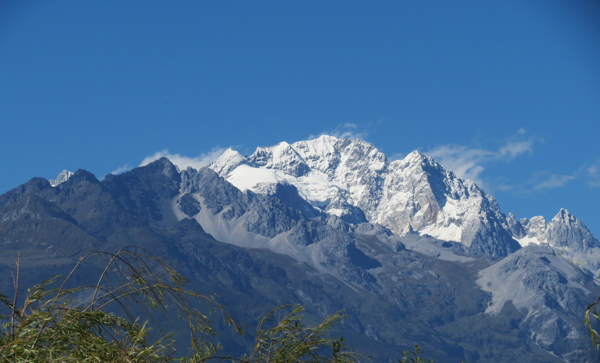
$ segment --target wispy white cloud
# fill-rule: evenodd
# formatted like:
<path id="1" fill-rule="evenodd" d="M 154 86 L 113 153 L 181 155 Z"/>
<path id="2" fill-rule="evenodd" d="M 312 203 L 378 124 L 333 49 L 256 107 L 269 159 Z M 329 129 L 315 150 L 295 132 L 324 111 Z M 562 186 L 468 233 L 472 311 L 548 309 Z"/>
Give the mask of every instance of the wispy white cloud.
<path id="1" fill-rule="evenodd" d="M 510 159 L 514 159 L 516 157 L 526 153 L 533 154 L 533 142 L 531 139 L 526 141 L 515 141 L 509 142 L 504 146 L 500 148 L 498 155 L 502 157 L 506 157 Z"/>
<path id="2" fill-rule="evenodd" d="M 367 136 L 374 132 L 380 124 L 381 125 L 384 121 L 384 117 L 376 121 L 372 121 L 365 124 L 349 123 L 341 123 L 337 125 L 334 129 L 325 130 L 318 134 L 311 134 L 306 138 L 309 140 L 317 138 L 320 136 L 325 135 L 333 136 L 340 139 L 358 139 L 366 141 Z"/>
<path id="3" fill-rule="evenodd" d="M 537 190 L 551 189 L 563 186 L 570 181 L 576 179 L 576 176 L 572 175 L 564 175 L 552 174 L 546 180 L 536 183 L 532 189 Z"/>
<path id="4" fill-rule="evenodd" d="M 157 152 L 145 158 L 144 159 L 139 166 L 144 166 L 163 157 L 167 158 L 181 170 L 184 170 L 191 167 L 197 170 L 209 164 L 220 156 L 226 149 L 224 148 L 215 147 L 209 152 L 203 153 L 196 157 L 190 157 L 177 154 L 172 154 L 166 149 Z"/>
<path id="5" fill-rule="evenodd" d="M 595 188 L 600 188 L 600 157 L 594 164 L 586 168 L 587 176 L 586 174 L 587 180 L 588 187 L 589 186 Z"/>
<path id="6" fill-rule="evenodd" d="M 512 135 L 506 140 L 504 145 L 500 148 L 496 154 L 499 158 L 503 158 L 507 160 L 511 160 L 517 157 L 526 153 L 531 154 L 533 153 L 533 148 L 534 138 L 529 138 L 525 137 L 526 131 L 523 127 L 516 132 L 516 133 Z"/>
<path id="7" fill-rule="evenodd" d="M 110 173 L 111 174 L 117 175 L 130 170 L 133 168 L 128 164 L 130 163 L 128 163 L 124 165 L 119 167 L 115 170 Z"/>
<path id="8" fill-rule="evenodd" d="M 335 129 L 331 130 L 326 130 L 317 135 L 311 134 L 307 139 L 314 139 L 320 136 L 324 135 L 328 135 L 336 137 L 341 139 L 345 138 L 358 139 L 364 140 L 368 133 L 367 128 L 371 126 L 371 123 L 364 127 L 354 123 L 343 123 L 338 125 Z"/>
<path id="9" fill-rule="evenodd" d="M 456 175 L 462 178 L 471 180 L 481 186 L 485 185 L 480 176 L 485 169 L 485 165 L 493 162 L 502 161 L 509 162 L 517 157 L 527 153 L 533 153 L 534 138 L 525 137 L 526 131 L 522 128 L 513 135 L 507 138 L 502 146 L 495 150 L 493 149 L 474 148 L 462 145 L 452 144 L 437 146 L 423 153 L 431 156 L 446 168 L 453 171 Z"/>
<path id="10" fill-rule="evenodd" d="M 472 180 L 479 185 L 483 185 L 480 176 L 484 169 L 483 165 L 496 157 L 497 153 L 491 151 L 480 149 L 471 149 L 466 146 L 452 144 L 450 145 L 442 145 L 425 152 L 432 157 L 446 168 L 453 171 L 460 178 Z"/>
<path id="11" fill-rule="evenodd" d="M 388 156 L 387 157 L 387 158 L 390 162 L 398 160 L 401 160 L 405 158 L 406 156 L 406 154 L 400 153 L 394 153 Z"/>
<path id="12" fill-rule="evenodd" d="M 569 174 L 552 174 L 545 172 L 535 174 L 529 184 L 533 186 L 533 191 L 541 191 L 565 186 L 568 183 L 575 180 L 580 180 L 586 183 L 589 187 L 596 188 L 600 187 L 600 157 L 593 165 L 585 164 Z"/>

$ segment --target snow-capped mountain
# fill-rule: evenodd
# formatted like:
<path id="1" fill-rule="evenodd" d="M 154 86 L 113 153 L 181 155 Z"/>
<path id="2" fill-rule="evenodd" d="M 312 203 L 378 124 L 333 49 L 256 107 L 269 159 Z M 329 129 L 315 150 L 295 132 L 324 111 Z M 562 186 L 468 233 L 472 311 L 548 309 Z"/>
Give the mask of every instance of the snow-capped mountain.
<path id="1" fill-rule="evenodd" d="M 515 224 L 520 225 L 522 232 L 513 236 L 523 245 L 533 244 L 548 244 L 554 248 L 578 251 L 583 252 L 595 247 L 600 247 L 600 242 L 596 239 L 582 222 L 565 209 L 561 209 L 557 215 L 548 223 L 543 216 L 537 216 L 530 219 L 523 218 Z"/>
<path id="2" fill-rule="evenodd" d="M 324 212 L 356 225 L 367 222 L 381 225 L 398 235 L 415 234 L 428 235 L 445 241 L 460 242 L 473 252 L 499 256 L 505 256 L 529 244 L 547 244 L 568 253 L 578 253 L 600 248 L 600 244 L 583 223 L 563 208 L 549 224 L 542 216 L 518 220 L 511 214 L 506 217 L 500 210 L 497 201 L 471 181 L 456 177 L 452 171 L 445 169 L 433 159 L 415 150 L 402 160 L 390 161 L 370 143 L 356 139 L 343 139 L 325 135 L 314 139 L 292 143 L 283 142 L 271 147 L 260 147 L 251 155 L 245 156 L 229 148 L 209 167 L 242 191 L 249 190 L 259 194 L 272 195 L 278 190 L 284 190 L 286 185 L 294 185 L 306 203 L 296 206 L 312 217 Z M 65 170 L 49 183 L 55 187 L 69 179 L 74 173 Z M 593 265 L 600 268 L 600 260 Z M 600 255 L 600 250 L 594 253 Z"/>
<path id="3" fill-rule="evenodd" d="M 310 312 L 321 316 L 345 309 L 344 335 L 381 361 L 387 361 L 400 350 L 418 343 L 429 348 L 443 361 L 503 362 L 526 361 L 553 362 L 598 362 L 599 353 L 590 347 L 588 334 L 581 322 L 585 307 L 600 294 L 600 288 L 588 274 L 600 274 L 600 248 L 584 225 L 564 209 L 548 224 L 542 217 L 518 221 L 512 214 L 505 218 L 494 199 L 469 181 L 461 180 L 429 158 L 415 151 L 403 160 L 390 162 L 372 146 L 362 141 L 325 138 L 261 149 L 249 157 L 229 150 L 209 168 L 180 170 L 166 157 L 119 175 L 108 175 L 101 181 L 82 169 L 55 186 L 38 177 L 0 196 L 0 250 L 3 255 L 20 252 L 41 257 L 54 275 L 64 261 L 76 262 L 81 255 L 93 250 L 117 249 L 126 244 L 138 245 L 175 264 L 204 291 L 217 292 L 243 316 L 251 308 L 261 309 L 281 303 L 306 305 Z M 0 272 L 8 275 L 7 259 L 0 261 Z M 536 242 L 519 249 L 516 239 Z M 37 262 L 30 275 L 41 274 Z M 234 181 L 233 185 L 215 171 Z"/>
<path id="4" fill-rule="evenodd" d="M 577 265 L 591 275 L 600 279 L 600 243 L 592 234 L 586 226 L 566 209 L 561 209 L 557 215 L 548 223 L 543 216 L 537 216 L 530 219 L 524 218 L 518 221 L 509 214 L 509 222 L 513 236 L 522 246 L 533 245 L 546 245 L 551 247 L 564 258 Z"/>
<path id="5" fill-rule="evenodd" d="M 254 154 L 245 157 L 230 148 L 219 159 L 209 166 L 241 190 L 251 190 L 262 194 L 267 185 L 283 181 L 295 185 L 303 197 L 315 207 L 331 215 L 335 215 L 350 223 L 368 222 L 381 224 L 396 234 L 404 235 L 410 233 L 426 234 L 444 240 L 460 242 L 475 251 L 493 255 L 504 256 L 520 247 L 512 238 L 506 221 L 493 197 L 487 194 L 471 181 L 458 178 L 451 171 L 446 170 L 433 159 L 415 150 L 403 159 L 391 162 L 371 144 L 360 140 L 340 139 L 330 136 L 322 136 L 316 139 L 289 144 L 284 142 L 272 147 L 258 148 Z"/>
<path id="6" fill-rule="evenodd" d="M 471 181 L 459 178 L 431 158 L 415 150 L 402 160 L 390 161 L 370 143 L 356 139 L 342 139 L 325 135 L 314 139 L 292 143 L 283 142 L 271 147 L 260 147 L 251 155 L 245 156 L 229 148 L 209 167 L 241 190 L 248 190 L 267 195 L 276 183 L 288 183 L 296 186 L 301 196 L 315 208 L 353 224 L 367 222 L 382 225 L 399 235 L 414 233 L 431 236 L 446 241 L 460 242 L 472 251 L 497 256 L 505 256 L 530 243 L 548 243 L 554 247 L 579 251 L 600 246 L 584 224 L 564 209 L 548 224 L 542 216 L 518 221 L 511 213 L 506 217 L 500 210 L 497 201 Z"/>
<path id="7" fill-rule="evenodd" d="M 49 180 L 49 182 L 51 185 L 51 186 L 55 187 L 62 183 L 63 183 L 69 179 L 74 173 L 67 170 L 63 170 L 57 177 L 55 180 Z"/>

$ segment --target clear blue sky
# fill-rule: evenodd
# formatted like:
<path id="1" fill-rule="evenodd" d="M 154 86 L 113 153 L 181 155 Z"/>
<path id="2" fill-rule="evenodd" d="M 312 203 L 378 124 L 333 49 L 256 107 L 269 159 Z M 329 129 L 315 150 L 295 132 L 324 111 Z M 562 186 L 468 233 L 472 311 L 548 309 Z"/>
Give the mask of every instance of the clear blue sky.
<path id="1" fill-rule="evenodd" d="M 203 1 L 0 1 L 0 77 L 1 167 L 0 194 L 38 176 L 53 178 L 62 170 L 88 169 L 101 179 L 110 172 L 139 165 L 144 158 L 160 150 L 191 157 L 207 155 L 213 150 L 231 146 L 244 153 L 283 141 L 293 142 L 323 133 L 350 134 L 370 142 L 389 156 L 399 157 L 417 149 L 432 155 L 444 165 L 480 182 L 498 201 L 502 210 L 519 218 L 541 215 L 551 219 L 563 206 L 581 219 L 600 239 L 600 6 L 597 1 Z"/>

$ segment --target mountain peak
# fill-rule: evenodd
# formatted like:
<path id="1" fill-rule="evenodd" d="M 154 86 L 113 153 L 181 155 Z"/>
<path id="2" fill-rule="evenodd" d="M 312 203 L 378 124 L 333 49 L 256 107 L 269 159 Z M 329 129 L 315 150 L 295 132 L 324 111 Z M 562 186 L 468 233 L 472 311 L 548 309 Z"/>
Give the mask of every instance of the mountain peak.
<path id="1" fill-rule="evenodd" d="M 557 215 L 552 220 L 549 224 L 547 230 L 547 238 L 550 244 L 556 247 L 579 251 L 585 251 L 594 247 L 600 247 L 600 242 L 595 238 L 584 224 L 567 210 L 562 208 Z"/>
<path id="2" fill-rule="evenodd" d="M 53 186 L 51 187 L 55 187 L 60 184 L 68 180 L 74 173 L 67 170 L 63 170 L 57 177 L 55 180 L 49 180 L 49 183 Z"/>
<path id="3" fill-rule="evenodd" d="M 571 221 L 577 220 L 576 219 L 567 209 L 563 208 L 561 208 L 559 212 L 557 214 L 552 220 L 552 221 L 556 220 Z"/>
<path id="4" fill-rule="evenodd" d="M 429 164 L 433 164 L 433 163 L 437 164 L 431 157 L 427 156 L 418 150 L 415 150 L 410 153 L 403 159 L 400 161 L 402 162 L 406 165 L 412 165 L 421 164 L 425 162 Z"/>
<path id="5" fill-rule="evenodd" d="M 566 251 L 584 252 L 593 247 L 600 247 L 600 242 L 595 238 L 584 224 L 566 209 L 562 208 L 553 219 L 549 222 L 542 216 L 533 217 L 529 220 L 523 219 L 519 221 L 524 233 L 521 235 L 513 233 L 514 238 L 516 238 L 522 246 L 532 244 L 541 244 L 546 243 L 555 248 Z"/>
<path id="6" fill-rule="evenodd" d="M 155 172 L 159 172 L 166 176 L 170 178 L 177 178 L 180 172 L 179 168 L 174 164 L 166 157 L 161 157 L 161 158 L 150 163 L 139 169 Z"/>
<path id="7" fill-rule="evenodd" d="M 291 145 L 284 141 L 272 147 L 258 147 L 255 152 L 247 158 L 248 164 L 254 167 L 263 167 L 267 169 L 274 169 L 281 170 L 290 175 L 297 177 L 304 175 L 309 172 L 310 168 L 299 154 Z"/>
<path id="8" fill-rule="evenodd" d="M 406 158 L 415 159 L 423 159 L 427 158 L 425 154 L 418 150 L 415 150 L 408 154 Z"/>
<path id="9" fill-rule="evenodd" d="M 290 146 L 289 142 L 283 141 L 274 146 L 274 148 L 288 149 Z"/>
<path id="10" fill-rule="evenodd" d="M 333 144 L 339 140 L 341 140 L 335 136 L 323 134 L 313 139 L 306 140 L 309 141 L 316 141 L 320 143 L 329 143 Z"/>
<path id="11" fill-rule="evenodd" d="M 231 148 L 227 148 L 219 157 L 208 166 L 216 172 L 221 175 L 225 175 L 227 174 L 240 165 L 246 163 L 246 158 L 237 151 Z"/>
<path id="12" fill-rule="evenodd" d="M 333 136 L 326 135 L 322 135 L 317 138 L 309 140 L 295 142 L 292 146 L 305 160 L 317 158 L 315 157 L 319 156 L 324 156 L 336 153 L 335 145 L 338 143 L 339 139 Z"/>

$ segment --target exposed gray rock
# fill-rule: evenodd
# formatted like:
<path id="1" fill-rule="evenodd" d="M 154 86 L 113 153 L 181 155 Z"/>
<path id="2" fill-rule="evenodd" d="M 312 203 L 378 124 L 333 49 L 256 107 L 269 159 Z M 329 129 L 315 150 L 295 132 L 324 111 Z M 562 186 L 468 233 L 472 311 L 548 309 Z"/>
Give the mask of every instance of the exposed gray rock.
<path id="1" fill-rule="evenodd" d="M 509 300 L 518 309 L 526 309 L 528 315 L 520 324 L 524 328 L 532 332 L 532 339 L 539 346 L 564 359 L 575 351 L 587 351 L 590 345 L 580 338 L 588 334 L 580 322 L 584 309 L 600 292 L 599 288 L 592 278 L 557 254 L 550 247 L 529 245 L 480 272 L 480 277 L 477 281 L 483 289 L 492 293 L 492 301 L 486 312 L 492 314 L 498 314 Z"/>
<path id="2" fill-rule="evenodd" d="M 514 238 L 518 240 L 523 246 L 532 245 L 546 245 L 551 247 L 572 263 L 576 264 L 591 275 L 600 278 L 600 243 L 583 223 L 565 209 L 561 209 L 559 212 L 549 223 L 541 216 L 534 217 L 529 220 L 525 218 L 520 220 L 515 228 L 520 224 L 524 232 L 520 235 L 513 234 Z"/>
<path id="3" fill-rule="evenodd" d="M 322 212 L 314 207 L 299 195 L 297 188 L 292 184 L 287 183 L 286 181 L 275 183 L 267 183 L 261 190 L 261 194 L 265 194 L 280 199 L 286 206 L 299 211 L 307 218 L 325 217 L 326 215 Z"/>
<path id="4" fill-rule="evenodd" d="M 512 213 L 509 213 L 508 217 L 506 219 L 507 224 L 510 232 L 513 237 L 517 239 L 518 239 L 522 238 L 526 236 L 525 228 L 521 222 L 516 220 L 516 219 Z M 521 221 L 527 224 L 528 220 L 526 219 L 522 219 Z"/>
<path id="5" fill-rule="evenodd" d="M 192 217 L 200 212 L 201 208 L 201 204 L 189 193 L 184 193 L 179 200 L 179 209 L 188 216 Z"/>
<path id="6" fill-rule="evenodd" d="M 565 209 L 561 209 L 559 213 L 553 218 L 548 227 L 546 233 L 546 238 L 552 246 L 559 248 L 564 248 L 579 252 L 585 252 L 590 249 L 600 247 L 600 242 L 593 236 L 589 230 L 580 220 L 576 218 Z"/>
<path id="7" fill-rule="evenodd" d="M 362 223 L 358 225 L 352 230 L 356 233 L 366 235 L 374 235 L 391 236 L 392 232 L 388 229 L 380 224 Z"/>

